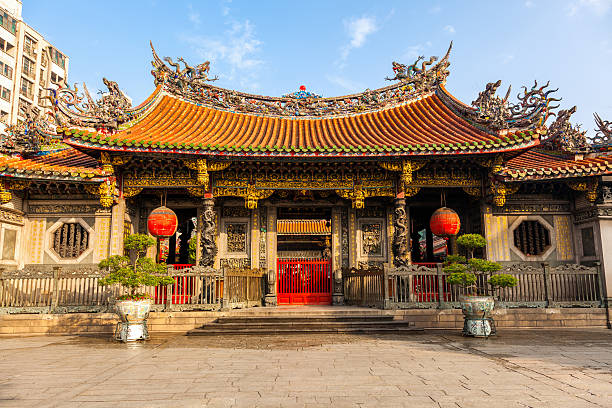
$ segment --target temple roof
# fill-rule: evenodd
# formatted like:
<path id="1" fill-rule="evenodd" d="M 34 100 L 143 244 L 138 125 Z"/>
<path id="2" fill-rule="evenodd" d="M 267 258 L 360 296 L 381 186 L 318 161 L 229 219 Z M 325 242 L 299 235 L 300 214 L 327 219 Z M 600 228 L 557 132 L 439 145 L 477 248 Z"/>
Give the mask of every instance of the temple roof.
<path id="1" fill-rule="evenodd" d="M 503 170 L 497 174 L 507 177 L 508 181 L 535 180 L 544 180 L 564 178 L 571 178 L 612 174 L 612 154 L 604 154 L 577 160 L 572 156 L 565 154 L 543 151 L 539 149 L 533 149 L 522 154 L 508 161 Z"/>
<path id="2" fill-rule="evenodd" d="M 62 150 L 49 152 L 42 152 L 35 156 L 25 158 L 18 155 L 0 157 L 0 176 L 15 178 L 39 179 L 50 180 L 73 181 L 85 181 L 100 182 L 107 175 L 99 166 L 97 161 L 91 157 L 72 148 L 67 148 Z"/>
<path id="3" fill-rule="evenodd" d="M 205 106 L 161 92 L 153 106 L 125 129 L 111 135 L 80 129 L 63 129 L 65 142 L 78 148 L 135 152 L 161 152 L 191 154 L 210 154 L 228 156 L 269 156 L 294 156 L 329 155 L 337 156 L 406 155 L 410 154 L 443 155 L 462 153 L 480 153 L 510 151 L 529 147 L 539 143 L 539 130 L 509 132 L 503 135 L 484 132 L 452 112 L 435 93 L 429 93 L 390 108 L 358 114 L 319 118 L 287 118 L 225 111 Z"/>
<path id="4" fill-rule="evenodd" d="M 327 235 L 331 234 L 331 228 L 330 223 L 326 220 L 277 220 L 277 233 L 280 235 Z"/>

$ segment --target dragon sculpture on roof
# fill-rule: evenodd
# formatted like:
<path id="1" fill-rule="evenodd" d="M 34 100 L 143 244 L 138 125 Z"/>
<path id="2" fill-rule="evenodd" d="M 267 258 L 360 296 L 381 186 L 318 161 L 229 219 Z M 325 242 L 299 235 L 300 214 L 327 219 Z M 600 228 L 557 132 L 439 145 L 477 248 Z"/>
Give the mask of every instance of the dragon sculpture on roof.
<path id="1" fill-rule="evenodd" d="M 181 58 L 174 60 L 168 57 L 160 58 L 151 43 L 153 56 L 151 72 L 155 79 L 155 84 L 163 86 L 165 91 L 207 106 L 235 112 L 262 114 L 273 116 L 303 116 L 318 117 L 322 116 L 358 113 L 380 109 L 416 98 L 426 93 L 434 92 L 439 84 L 443 84 L 448 76 L 449 56 L 452 46 L 452 42 L 445 56 L 434 65 L 438 58 L 433 57 L 417 66 L 421 59 L 408 67 L 394 62 L 395 78 L 386 79 L 399 81 L 392 85 L 374 90 L 367 89 L 361 93 L 339 97 L 323 98 L 311 95 L 303 98 L 290 94 L 279 97 L 270 97 L 245 93 L 213 86 L 210 82 L 217 80 L 217 76 L 209 78 L 210 61 L 207 61 L 192 68 Z"/>
<path id="2" fill-rule="evenodd" d="M 559 150 L 569 152 L 585 152 L 590 149 L 585 135 L 586 131 L 580 130 L 580 126 L 573 126 L 570 122 L 570 118 L 576 111 L 576 105 L 571 108 L 559 111 L 556 116 L 556 120 L 548 127 L 547 138 L 542 142 L 542 146 L 554 150 Z"/>
<path id="3" fill-rule="evenodd" d="M 597 127 L 595 137 L 592 138 L 593 145 L 598 146 L 612 146 L 612 121 L 603 120 L 597 113 L 594 113 L 594 116 Z"/>
<path id="4" fill-rule="evenodd" d="M 130 101 L 120 89 L 116 82 L 103 77 L 103 82 L 107 88 L 107 92 L 99 91 L 101 98 L 95 101 L 84 83 L 83 86 L 83 94 L 80 93 L 76 83 L 73 88 L 65 81 L 59 89 L 48 88 L 50 95 L 45 98 L 51 100 L 54 107 L 56 124 L 61 127 L 67 127 L 71 126 L 93 128 L 104 133 L 113 133 L 118 131 L 119 125 L 131 119 L 132 107 Z"/>
<path id="5" fill-rule="evenodd" d="M 24 154 L 36 153 L 42 150 L 43 145 L 48 144 L 52 141 L 54 130 L 52 124 L 52 118 L 42 112 L 39 108 L 30 105 L 25 108 L 20 107 L 20 115 L 25 119 L 17 124 L 6 127 L 6 134 L 0 135 L 0 152 L 7 154 L 13 153 Z"/>
<path id="6" fill-rule="evenodd" d="M 559 89 L 548 89 L 549 82 L 540 87 L 535 80 L 534 85 L 529 89 L 523 85 L 522 92 L 517 95 L 518 103 L 509 102 L 511 87 L 509 87 L 503 99 L 495 94 L 501 85 L 501 80 L 487 84 L 484 91 L 480 92 L 477 98 L 472 102 L 471 106 L 464 105 L 445 92 L 440 92 L 439 95 L 448 107 L 472 123 L 494 131 L 525 128 L 530 129 L 542 127 L 552 113 L 559 105 L 552 104 L 561 100 L 550 96 Z"/>

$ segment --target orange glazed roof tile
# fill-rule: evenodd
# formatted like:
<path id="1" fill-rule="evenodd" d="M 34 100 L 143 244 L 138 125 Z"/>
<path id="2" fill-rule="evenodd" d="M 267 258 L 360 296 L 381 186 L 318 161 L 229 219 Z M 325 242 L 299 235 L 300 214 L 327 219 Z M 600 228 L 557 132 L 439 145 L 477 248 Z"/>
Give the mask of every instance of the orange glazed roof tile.
<path id="1" fill-rule="evenodd" d="M 35 156 L 28 158 L 24 158 L 20 156 L 8 156 L 0 157 L 0 176 L 21 178 L 55 180 L 84 180 L 99 181 L 107 175 L 98 165 L 97 161 L 91 157 L 72 148 L 67 148 L 62 150 L 49 152 L 43 152 Z"/>
<path id="2" fill-rule="evenodd" d="M 277 220 L 277 233 L 284 235 L 326 235 L 331 234 L 331 226 L 327 220 Z"/>
<path id="3" fill-rule="evenodd" d="M 535 149 L 526 152 L 508 161 L 505 167 L 499 174 L 507 177 L 509 181 L 532 180 L 541 180 L 578 177 L 595 176 L 608 174 L 612 174 L 612 154 L 607 154 L 576 160 L 567 156 Z"/>
<path id="4" fill-rule="evenodd" d="M 162 152 L 184 154 L 203 154 L 223 156 L 353 156 L 432 155 L 468 154 L 509 151 L 527 148 L 539 144 L 539 130 L 526 130 L 502 135 L 482 131 L 454 113 L 443 103 L 436 93 L 425 94 L 404 103 L 375 111 L 327 117 L 282 117 L 232 112 L 202 105 L 173 96 L 165 92 L 158 92 L 153 103 L 125 129 L 111 135 L 80 129 L 61 129 L 66 143 L 81 149 L 106 150 L 133 152 Z"/>

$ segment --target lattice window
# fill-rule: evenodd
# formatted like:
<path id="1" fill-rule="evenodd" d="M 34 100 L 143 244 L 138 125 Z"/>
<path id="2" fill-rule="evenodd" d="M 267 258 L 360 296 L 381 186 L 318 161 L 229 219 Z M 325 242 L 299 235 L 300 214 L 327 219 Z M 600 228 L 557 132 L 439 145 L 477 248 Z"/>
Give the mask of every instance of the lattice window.
<path id="1" fill-rule="evenodd" d="M 547 228 L 538 221 L 532 220 L 524 221 L 514 230 L 514 245 L 524 254 L 530 256 L 542 255 L 550 246 L 550 234 Z"/>
<path id="2" fill-rule="evenodd" d="M 79 223 L 75 222 L 73 223 L 64 223 L 54 232 L 53 239 L 53 250 L 61 259 L 76 259 L 88 249 L 89 241 L 89 231 Z"/>
<path id="3" fill-rule="evenodd" d="M 227 243 L 227 253 L 247 253 L 247 223 L 226 223 Z"/>

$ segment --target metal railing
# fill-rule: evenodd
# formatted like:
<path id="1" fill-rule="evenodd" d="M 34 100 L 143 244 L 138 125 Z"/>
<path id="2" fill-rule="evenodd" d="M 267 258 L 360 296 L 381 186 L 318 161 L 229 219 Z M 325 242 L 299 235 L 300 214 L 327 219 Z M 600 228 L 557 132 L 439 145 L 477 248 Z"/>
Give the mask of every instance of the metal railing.
<path id="1" fill-rule="evenodd" d="M 33 273 L 20 273 L 16 271 L 9 274 L 0 276 L 0 313 L 38 313 L 97 312 L 112 311 L 115 298 L 126 293 L 117 285 L 102 287 L 97 282 L 104 274 L 96 271 L 73 272 L 64 272 L 61 267 L 55 267 L 52 271 Z M 227 269 L 223 271 L 205 267 L 192 266 L 178 270 L 171 270 L 169 274 L 175 280 L 170 285 L 144 287 L 140 292 L 146 293 L 152 298 L 154 311 L 169 310 L 216 310 L 261 305 L 265 294 L 265 273 L 257 270 L 239 270 Z"/>

